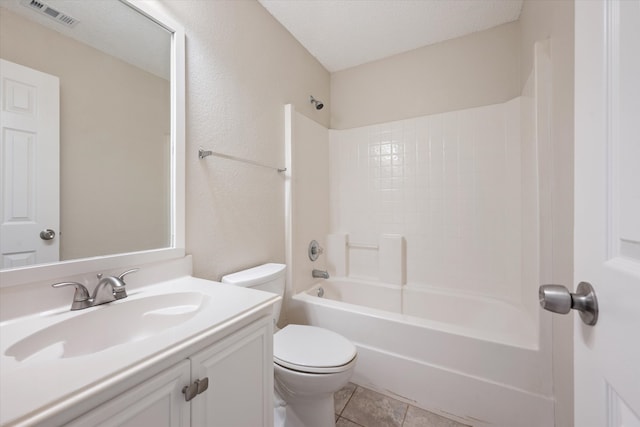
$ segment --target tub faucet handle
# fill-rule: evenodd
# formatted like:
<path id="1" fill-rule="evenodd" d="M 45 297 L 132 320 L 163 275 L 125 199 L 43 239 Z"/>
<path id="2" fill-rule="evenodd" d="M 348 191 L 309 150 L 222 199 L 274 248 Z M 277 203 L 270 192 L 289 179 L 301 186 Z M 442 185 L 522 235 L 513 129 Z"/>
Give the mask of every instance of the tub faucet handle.
<path id="1" fill-rule="evenodd" d="M 323 253 L 324 251 L 322 247 L 320 245 L 316 240 L 312 240 L 309 245 L 308 250 L 308 254 L 309 258 L 311 261 L 315 261 L 318 259 L 319 255 Z"/>

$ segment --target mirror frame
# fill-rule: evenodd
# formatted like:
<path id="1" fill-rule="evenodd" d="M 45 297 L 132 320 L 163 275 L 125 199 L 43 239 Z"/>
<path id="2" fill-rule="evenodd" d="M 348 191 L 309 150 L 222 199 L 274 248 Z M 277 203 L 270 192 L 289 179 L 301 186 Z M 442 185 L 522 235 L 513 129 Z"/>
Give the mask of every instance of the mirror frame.
<path id="1" fill-rule="evenodd" d="M 49 280 L 54 280 L 61 277 L 139 265 L 179 258 L 185 256 L 185 36 L 184 29 L 163 11 L 160 3 L 137 0 L 119 0 L 122 4 L 147 17 L 171 33 L 171 169 L 171 242 L 169 247 L 144 251 L 109 255 L 15 268 L 0 271 L 0 288 Z"/>

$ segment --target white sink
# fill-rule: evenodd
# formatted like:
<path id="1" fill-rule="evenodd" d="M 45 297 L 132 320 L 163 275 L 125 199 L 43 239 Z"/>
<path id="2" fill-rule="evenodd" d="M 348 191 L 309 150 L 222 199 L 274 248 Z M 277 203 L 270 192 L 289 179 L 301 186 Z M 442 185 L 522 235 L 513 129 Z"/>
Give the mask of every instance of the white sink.
<path id="1" fill-rule="evenodd" d="M 127 299 L 75 312 L 73 316 L 60 321 L 37 331 L 19 340 L 5 350 L 4 356 L 12 357 L 19 362 L 27 360 L 46 360 L 77 357 L 98 352 L 111 347 L 143 340 L 180 325 L 193 318 L 206 304 L 211 296 L 198 292 L 173 292 Z"/>
<path id="2" fill-rule="evenodd" d="M 41 425 L 40 421 L 52 415 L 75 409 L 80 401 L 87 403 L 87 409 L 102 399 L 105 392 L 115 384 L 124 384 L 138 374 L 161 371 L 174 365 L 195 352 L 201 344 L 220 334 L 224 335 L 234 323 L 246 321 L 270 308 L 279 298 L 273 294 L 196 278 L 191 276 L 183 276 L 162 282 L 129 289 L 127 298 L 84 310 L 70 311 L 71 291 L 67 305 L 53 309 L 0 321 L 0 425 Z M 30 419 L 27 423 L 15 422 L 22 419 Z"/>

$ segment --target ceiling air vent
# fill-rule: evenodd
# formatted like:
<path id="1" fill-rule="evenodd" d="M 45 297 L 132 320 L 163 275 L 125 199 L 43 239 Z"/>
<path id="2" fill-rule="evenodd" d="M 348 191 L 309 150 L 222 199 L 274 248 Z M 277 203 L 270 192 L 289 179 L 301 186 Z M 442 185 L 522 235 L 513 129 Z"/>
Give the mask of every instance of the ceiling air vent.
<path id="1" fill-rule="evenodd" d="M 66 26 L 72 28 L 76 26 L 79 21 L 74 18 L 59 11 L 49 6 L 45 3 L 41 1 L 37 0 L 22 0 L 21 4 L 26 7 L 50 18 Z"/>

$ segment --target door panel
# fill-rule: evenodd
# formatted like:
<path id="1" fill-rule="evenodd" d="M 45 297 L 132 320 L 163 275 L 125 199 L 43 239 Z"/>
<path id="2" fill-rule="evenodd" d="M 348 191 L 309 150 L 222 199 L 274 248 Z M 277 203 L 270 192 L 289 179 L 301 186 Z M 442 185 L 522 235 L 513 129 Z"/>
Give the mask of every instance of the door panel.
<path id="1" fill-rule="evenodd" d="M 59 256 L 59 78 L 4 60 L 0 60 L 0 160 L 0 228 L 2 261 L 0 268 L 9 268 L 58 261 Z M 46 229 L 53 229 L 57 235 L 52 239 L 43 241 L 39 233 Z"/>
<path id="2" fill-rule="evenodd" d="M 575 124 L 575 282 L 588 281 L 594 286 L 598 299 L 600 311 L 598 323 L 592 327 L 586 326 L 575 315 L 575 425 L 580 427 L 597 426 L 640 426 L 640 326 L 640 199 L 640 45 L 640 0 L 576 1 Z"/>

